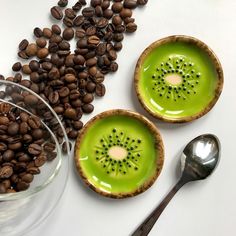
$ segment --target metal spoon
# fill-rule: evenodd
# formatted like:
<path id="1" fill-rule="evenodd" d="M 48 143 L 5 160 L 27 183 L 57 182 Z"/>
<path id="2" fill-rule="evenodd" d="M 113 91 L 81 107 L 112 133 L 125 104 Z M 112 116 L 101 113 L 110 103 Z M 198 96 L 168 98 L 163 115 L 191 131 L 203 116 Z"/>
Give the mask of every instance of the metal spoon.
<path id="1" fill-rule="evenodd" d="M 157 220 L 165 208 L 176 193 L 183 185 L 191 181 L 201 180 L 206 178 L 213 172 L 217 165 L 219 161 L 220 157 L 220 143 L 218 139 L 215 135 L 210 134 L 206 134 L 197 137 L 187 144 L 187 146 L 185 147 L 181 156 L 181 161 L 182 175 L 180 179 L 160 204 L 146 219 L 136 230 L 131 236 L 144 236 L 148 235 Z"/>

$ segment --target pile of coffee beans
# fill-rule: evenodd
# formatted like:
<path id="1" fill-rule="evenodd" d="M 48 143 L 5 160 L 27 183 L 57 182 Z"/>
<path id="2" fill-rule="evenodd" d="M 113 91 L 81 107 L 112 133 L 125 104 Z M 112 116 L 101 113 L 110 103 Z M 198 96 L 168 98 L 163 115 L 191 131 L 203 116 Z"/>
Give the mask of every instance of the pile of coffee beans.
<path id="1" fill-rule="evenodd" d="M 116 62 L 117 56 L 117 52 L 122 49 L 122 41 L 124 38 L 124 33 L 133 33 L 138 28 L 132 15 L 135 8 L 146 4 L 149 0 L 91 0 L 88 7 L 85 0 L 79 0 L 70 8 L 68 7 L 68 0 L 59 0 L 58 5 L 51 8 L 51 17 L 61 22 L 63 26 L 59 26 L 59 24 L 54 24 L 50 27 L 42 28 L 36 27 L 33 32 L 36 40 L 32 43 L 25 39 L 20 42 L 18 56 L 22 59 L 29 60 L 29 63 L 16 62 L 12 67 L 15 75 L 6 79 L 16 82 L 32 90 L 38 94 L 50 104 L 61 119 L 68 135 L 69 139 L 75 139 L 83 125 L 80 119 L 84 113 L 91 113 L 94 109 L 92 103 L 95 97 L 101 97 L 105 95 L 106 89 L 103 83 L 106 74 L 117 71 L 118 65 Z M 71 45 L 72 38 L 75 43 Z M 24 76 L 28 75 L 29 79 Z"/>
<path id="2" fill-rule="evenodd" d="M 55 148 L 55 144 L 50 140 L 50 136 L 48 132 L 42 124 L 38 117 L 29 114 L 21 110 L 6 103 L 0 103 L 0 194 L 5 193 L 12 193 L 25 190 L 29 188 L 30 184 L 33 180 L 35 175 L 40 174 L 40 167 L 44 165 L 47 161 L 51 161 L 56 157 Z M 25 101 L 30 103 L 33 102 L 31 95 L 25 95 Z"/>

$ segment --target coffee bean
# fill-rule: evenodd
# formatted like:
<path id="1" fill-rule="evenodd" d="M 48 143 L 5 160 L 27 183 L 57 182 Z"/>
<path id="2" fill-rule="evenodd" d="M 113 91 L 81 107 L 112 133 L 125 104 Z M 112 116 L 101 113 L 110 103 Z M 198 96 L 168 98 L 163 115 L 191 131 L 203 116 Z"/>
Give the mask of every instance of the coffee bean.
<path id="1" fill-rule="evenodd" d="M 66 87 L 62 87 L 58 92 L 59 96 L 63 98 L 68 96 L 70 92 L 70 90 Z"/>
<path id="2" fill-rule="evenodd" d="M 116 42 L 114 45 L 114 50 L 119 51 L 121 50 L 123 46 L 121 42 Z"/>
<path id="3" fill-rule="evenodd" d="M 43 36 L 46 38 L 50 39 L 52 36 L 52 30 L 48 28 L 44 28 L 43 31 Z"/>
<path id="4" fill-rule="evenodd" d="M 85 113 L 89 113 L 93 112 L 94 108 L 95 107 L 91 104 L 84 104 L 82 107 L 83 112 Z"/>
<path id="5" fill-rule="evenodd" d="M 146 5 L 148 2 L 148 0 L 137 0 L 137 4 L 140 5 Z"/>
<path id="6" fill-rule="evenodd" d="M 76 110 L 72 108 L 69 108 L 65 110 L 64 115 L 65 117 L 73 120 L 76 120 L 77 116 L 77 114 Z"/>
<path id="7" fill-rule="evenodd" d="M 18 134 L 19 130 L 19 124 L 15 122 L 11 122 L 13 123 L 10 123 L 7 130 L 8 134 L 13 136 L 14 135 Z"/>
<path id="8" fill-rule="evenodd" d="M 0 143 L 0 152 L 6 151 L 7 149 L 7 145 L 5 143 L 1 142 Z"/>
<path id="9" fill-rule="evenodd" d="M 21 70 L 22 66 L 20 62 L 17 62 L 13 64 L 12 69 L 12 70 L 16 72 Z"/>
<path id="10" fill-rule="evenodd" d="M 62 7 L 66 7 L 68 4 L 68 0 L 59 0 L 57 4 L 58 4 L 58 6 Z"/>
<path id="11" fill-rule="evenodd" d="M 15 153 L 11 150 L 10 149 L 6 150 L 3 154 L 3 156 L 2 156 L 4 161 L 6 162 L 10 162 L 14 157 Z"/>
<path id="12" fill-rule="evenodd" d="M 49 52 L 47 48 L 42 48 L 37 51 L 37 56 L 39 59 L 43 59 L 47 57 L 49 53 Z"/>
<path id="13" fill-rule="evenodd" d="M 130 17 L 126 17 L 124 20 L 124 22 L 126 25 L 130 23 L 134 23 L 135 21 L 135 19 Z"/>
<path id="14" fill-rule="evenodd" d="M 33 155 L 37 155 L 36 156 L 40 154 L 42 151 L 42 149 L 40 145 L 33 143 L 34 144 L 30 144 L 28 148 L 28 152 Z"/>
<path id="15" fill-rule="evenodd" d="M 135 32 L 137 29 L 137 25 L 134 23 L 128 23 L 126 26 L 126 32 L 131 33 Z"/>
<path id="16" fill-rule="evenodd" d="M 98 21 L 96 26 L 99 28 L 105 28 L 108 24 L 108 20 L 106 18 L 102 17 L 102 18 L 98 20 L 100 21 Z"/>
<path id="17" fill-rule="evenodd" d="M 19 43 L 19 50 L 22 51 L 26 49 L 29 43 L 28 40 L 24 39 Z"/>
<path id="18" fill-rule="evenodd" d="M 68 18 L 73 19 L 76 17 L 76 14 L 74 10 L 70 8 L 68 8 L 65 10 L 65 14 Z"/>
<path id="19" fill-rule="evenodd" d="M 51 13 L 52 17 L 53 17 L 58 20 L 61 20 L 63 17 L 63 13 L 61 9 L 59 7 L 55 6 L 51 8 Z"/>
<path id="20" fill-rule="evenodd" d="M 0 194 L 6 193 L 7 191 L 7 189 L 3 183 L 0 183 Z"/>
<path id="21" fill-rule="evenodd" d="M 120 13 L 120 17 L 123 19 L 128 18 L 126 17 L 131 17 L 132 15 L 132 10 L 131 10 L 127 8 L 123 8 Z"/>
<path id="22" fill-rule="evenodd" d="M 23 191 L 28 189 L 29 187 L 29 183 L 23 182 L 25 181 L 21 181 L 17 183 L 16 188 L 18 191 Z"/>
<path id="23" fill-rule="evenodd" d="M 43 138 L 43 134 L 44 134 L 42 129 L 34 129 L 32 132 L 32 137 L 35 139 L 39 139 Z"/>
<path id="24" fill-rule="evenodd" d="M 27 55 L 31 57 L 31 56 L 35 56 L 37 54 L 38 48 L 36 44 L 32 43 L 28 45 L 25 52 L 26 52 Z"/>
<path id="25" fill-rule="evenodd" d="M 36 96 L 29 94 L 30 95 L 26 95 L 24 98 L 24 101 L 26 105 L 33 106 L 37 105 L 39 100 L 38 99 Z"/>
<path id="26" fill-rule="evenodd" d="M 85 17 L 92 17 L 95 13 L 95 12 L 94 8 L 90 7 L 87 7 L 82 10 L 82 15 Z"/>
<path id="27" fill-rule="evenodd" d="M 95 7 L 95 13 L 97 17 L 99 17 L 103 16 L 103 10 L 101 6 L 99 5 Z"/>
<path id="28" fill-rule="evenodd" d="M 112 8 L 111 8 L 114 13 L 118 13 L 121 12 L 122 8 L 123 10 L 123 4 L 120 2 L 115 2 L 114 4 L 113 2 Z"/>
<path id="29" fill-rule="evenodd" d="M 34 177 L 32 174 L 28 173 L 24 174 L 21 178 L 22 181 L 26 183 L 31 183 L 33 181 Z"/>
<path id="30" fill-rule="evenodd" d="M 61 29 L 58 25 L 54 24 L 54 26 L 53 24 L 51 28 L 53 33 L 59 35 L 61 34 Z"/>
<path id="31" fill-rule="evenodd" d="M 34 129 L 36 129 L 40 127 L 41 126 L 41 122 L 40 122 L 39 118 L 38 118 L 35 116 L 31 116 L 30 118 L 29 116 L 28 122 L 29 126 Z"/>
<path id="32" fill-rule="evenodd" d="M 41 153 L 35 160 L 34 163 L 35 161 L 35 166 L 37 167 L 41 167 L 42 166 L 46 163 L 47 159 L 45 154 Z"/>
<path id="33" fill-rule="evenodd" d="M 63 32 L 63 38 L 66 40 L 71 40 L 74 36 L 74 30 L 71 28 L 66 28 Z"/>
<path id="34" fill-rule="evenodd" d="M 39 70 L 40 66 L 39 62 L 35 60 L 32 60 L 31 62 L 30 60 L 29 67 L 32 72 L 35 72 Z"/>
<path id="35" fill-rule="evenodd" d="M 124 0 L 124 7 L 130 9 L 135 9 L 137 6 L 137 0 Z"/>
<path id="36" fill-rule="evenodd" d="M 105 95 L 106 90 L 104 85 L 102 84 L 98 84 L 97 83 L 95 92 L 97 96 L 101 97 Z"/>
<path id="37" fill-rule="evenodd" d="M 73 22 L 74 26 L 78 26 L 77 27 L 84 23 L 85 18 L 83 17 L 85 16 L 80 15 L 76 17 Z"/>
<path id="38" fill-rule="evenodd" d="M 53 104 L 57 104 L 59 100 L 59 93 L 56 91 L 54 91 L 50 93 L 48 97 L 50 103 Z"/>
<path id="39" fill-rule="evenodd" d="M 105 11 L 104 9 L 103 15 L 105 18 L 110 19 L 111 19 L 113 15 L 113 11 L 110 9 L 106 9 Z"/>
<path id="40" fill-rule="evenodd" d="M 72 9 L 75 11 L 80 11 L 82 7 L 82 4 L 80 2 L 76 2 L 78 3 L 75 3 L 75 5 L 73 5 Z"/>
<path id="41" fill-rule="evenodd" d="M 101 5 L 102 9 L 104 10 L 108 8 L 109 8 L 110 4 L 110 1 L 108 0 L 104 0 Z"/>
<path id="42" fill-rule="evenodd" d="M 94 100 L 94 98 L 93 94 L 89 93 L 88 93 L 83 97 L 83 101 L 85 104 L 90 103 Z"/>
<path id="43" fill-rule="evenodd" d="M 13 168 L 11 166 L 5 165 L 7 166 L 2 166 L 4 167 L 0 168 L 0 179 L 5 179 L 10 177 L 13 173 Z"/>
<path id="44" fill-rule="evenodd" d="M 39 38 L 43 36 L 43 33 L 41 29 L 37 27 L 33 29 L 35 30 L 33 31 L 35 36 L 35 37 Z"/>
<path id="45" fill-rule="evenodd" d="M 76 81 L 77 80 L 75 76 L 76 75 L 70 74 L 66 74 L 64 78 L 67 83 L 72 83 Z"/>

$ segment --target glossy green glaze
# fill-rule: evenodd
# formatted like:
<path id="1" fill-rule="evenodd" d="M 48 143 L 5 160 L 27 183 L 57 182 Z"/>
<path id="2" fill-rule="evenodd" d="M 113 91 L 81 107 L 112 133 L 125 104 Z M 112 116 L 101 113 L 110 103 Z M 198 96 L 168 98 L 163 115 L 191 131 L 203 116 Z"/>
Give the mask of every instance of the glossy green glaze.
<path id="1" fill-rule="evenodd" d="M 158 155 L 155 145 L 155 138 L 150 130 L 139 120 L 133 117 L 122 115 L 112 115 L 95 121 L 86 131 L 85 135 L 81 141 L 79 153 L 80 159 L 79 159 L 82 172 L 89 182 L 96 188 L 106 193 L 117 194 L 121 193 L 124 194 L 133 192 L 155 175 Z M 127 156 L 121 160 L 115 159 L 109 156 L 109 150 L 115 146 L 127 150 Z"/>
<path id="2" fill-rule="evenodd" d="M 169 119 L 178 119 L 198 114 L 204 110 L 214 98 L 215 92 L 217 85 L 217 72 L 213 62 L 204 50 L 192 43 L 186 42 L 168 42 L 152 50 L 146 57 L 141 67 L 140 78 L 138 85 L 138 88 L 141 98 L 149 110 L 162 116 Z M 174 75 L 178 80 L 181 76 L 181 82 L 177 84 L 171 83 L 169 81 L 170 75 Z"/>

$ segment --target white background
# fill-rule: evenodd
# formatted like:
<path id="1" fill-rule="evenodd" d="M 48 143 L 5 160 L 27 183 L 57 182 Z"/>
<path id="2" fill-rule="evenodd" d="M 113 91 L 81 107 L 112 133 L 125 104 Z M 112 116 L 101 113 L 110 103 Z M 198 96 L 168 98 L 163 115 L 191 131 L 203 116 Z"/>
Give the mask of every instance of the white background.
<path id="1" fill-rule="evenodd" d="M 136 9 L 134 14 L 138 25 L 138 30 L 134 35 L 125 37 L 124 48 L 118 57 L 119 71 L 112 75 L 108 75 L 106 79 L 107 94 L 104 98 L 96 100 L 93 115 L 112 108 L 124 108 L 138 111 L 150 118 L 139 105 L 133 90 L 133 74 L 136 61 L 143 50 L 152 42 L 166 36 L 176 34 L 183 34 L 197 37 L 209 45 L 219 57 L 224 69 L 225 81 L 223 93 L 217 104 L 209 114 L 194 122 L 182 125 L 178 125 L 162 123 L 151 118 L 159 128 L 163 136 L 165 147 L 165 164 L 161 175 L 151 189 L 136 197 L 124 200 L 112 200 L 101 197 L 84 186 L 74 172 L 72 159 L 70 169 L 68 185 L 61 201 L 52 215 L 34 231 L 29 233 L 30 236 L 60 236 L 64 235 L 75 236 L 127 236 L 133 231 L 162 199 L 175 183 L 179 174 L 178 164 L 179 160 L 179 153 L 187 142 L 199 134 L 210 132 L 214 133 L 220 138 L 222 145 L 222 158 L 217 170 L 209 179 L 184 186 L 171 202 L 154 227 L 150 235 L 167 236 L 209 236 L 236 235 L 235 225 L 236 221 L 236 170 L 235 138 L 236 124 L 235 118 L 236 109 L 236 0 L 149 0 L 148 5 L 142 8 Z M 50 25 L 49 10 L 57 1 L 39 0 L 1 0 L 0 15 L 0 73 L 9 75 L 11 66 L 17 59 L 16 54 L 17 46 L 21 39 L 26 38 L 31 39 L 33 27 L 44 27 Z M 92 116 L 86 116 L 82 118 L 85 122 Z"/>

